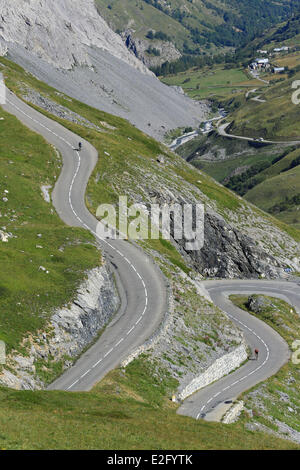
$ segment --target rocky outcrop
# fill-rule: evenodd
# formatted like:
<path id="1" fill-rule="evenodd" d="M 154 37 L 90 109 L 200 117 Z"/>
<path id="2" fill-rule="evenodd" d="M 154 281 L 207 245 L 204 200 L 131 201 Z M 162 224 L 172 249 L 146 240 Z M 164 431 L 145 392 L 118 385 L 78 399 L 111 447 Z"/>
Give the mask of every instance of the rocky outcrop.
<path id="1" fill-rule="evenodd" d="M 261 248 L 254 239 L 243 233 L 234 225 L 227 222 L 218 214 L 206 207 L 204 219 L 204 245 L 200 250 L 189 251 L 186 247 L 189 240 L 184 236 L 178 240 L 172 240 L 186 260 L 187 263 L 202 275 L 209 278 L 277 278 L 283 270 L 284 264 Z M 163 193 L 157 190 L 151 190 L 150 194 L 153 202 L 158 202 L 161 207 L 166 203 L 171 204 L 178 204 L 183 207 L 186 203 L 195 205 L 195 201 L 188 197 L 184 198 L 180 195 L 176 195 L 164 189 Z M 182 224 L 181 215 L 171 213 L 171 235 L 175 238 L 174 226 L 178 227 Z M 194 211 L 193 216 L 194 220 L 192 225 L 196 225 Z"/>
<path id="2" fill-rule="evenodd" d="M 12 234 L 4 232 L 3 230 L 0 230 L 0 241 L 6 243 L 8 242 L 11 237 L 12 239 Z"/>
<path id="3" fill-rule="evenodd" d="M 63 362 L 63 370 L 71 366 L 74 360 L 97 336 L 99 332 L 110 320 L 117 309 L 119 301 L 113 278 L 106 265 L 89 271 L 87 278 L 78 289 L 76 297 L 70 306 L 58 309 L 45 329 L 34 336 L 29 336 L 22 341 L 22 349 L 26 350 L 26 355 L 21 355 L 14 350 L 8 355 L 5 368 L 0 374 L 0 385 L 6 386 L 17 389 L 39 389 L 44 388 L 46 384 L 41 379 L 36 369 L 37 362 L 44 372 L 50 371 L 52 367 L 59 362 Z"/>
<path id="4" fill-rule="evenodd" d="M 0 38 L 0 52 L 5 54 L 10 43 L 21 45 L 34 54 L 60 69 L 72 69 L 75 65 L 91 66 L 92 63 L 88 53 L 87 46 L 103 49 L 118 58 L 126 62 L 146 74 L 150 74 L 147 68 L 127 50 L 119 36 L 111 30 L 107 24 L 97 11 L 93 0 L 62 0 L 58 1 L 54 0 L 29 0 L 21 2 L 17 0 L 12 0 L 8 3 L 4 0 L 0 0 L 1 21 Z"/>
<path id="5" fill-rule="evenodd" d="M 249 309 L 251 311 L 258 314 L 265 312 L 266 310 L 267 309 L 273 306 L 271 300 L 264 296 L 257 295 L 253 295 L 248 298 L 247 305 L 246 305 Z"/>
<path id="6" fill-rule="evenodd" d="M 121 34 L 125 44 L 129 51 L 130 51 L 140 60 L 148 67 L 155 67 L 160 65 L 165 62 L 170 62 L 175 61 L 181 57 L 181 53 L 177 50 L 173 43 L 169 41 L 155 40 L 155 41 L 144 39 L 139 38 L 135 36 L 133 31 L 129 31 L 127 30 Z M 149 48 L 154 48 L 159 52 L 159 56 L 154 56 L 148 53 Z"/>
<path id="7" fill-rule="evenodd" d="M 225 222 L 225 220 L 215 214 L 206 212 L 205 216 L 204 233 L 204 246 L 201 250 L 193 251 L 186 251 L 184 248 L 186 240 L 179 241 L 179 244 L 185 252 L 186 256 L 192 261 L 194 268 L 207 277 L 228 278 L 254 278 L 260 276 L 270 278 L 274 278 L 278 277 L 278 270 L 280 263 L 272 256 L 268 254 L 258 247 L 254 240 L 242 233 L 233 226 Z"/>

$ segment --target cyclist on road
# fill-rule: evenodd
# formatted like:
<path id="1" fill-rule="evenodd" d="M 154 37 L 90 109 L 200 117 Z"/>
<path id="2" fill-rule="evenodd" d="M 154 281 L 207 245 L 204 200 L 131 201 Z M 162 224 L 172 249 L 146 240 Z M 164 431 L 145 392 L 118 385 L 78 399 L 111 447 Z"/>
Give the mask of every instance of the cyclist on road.
<path id="1" fill-rule="evenodd" d="M 257 361 L 258 359 L 258 357 L 259 351 L 260 350 L 256 349 L 255 349 L 254 353 L 255 351 L 255 357 Z"/>
<path id="2" fill-rule="evenodd" d="M 79 148 L 79 152 L 82 148 L 82 144 L 80 141 L 78 146 Z"/>

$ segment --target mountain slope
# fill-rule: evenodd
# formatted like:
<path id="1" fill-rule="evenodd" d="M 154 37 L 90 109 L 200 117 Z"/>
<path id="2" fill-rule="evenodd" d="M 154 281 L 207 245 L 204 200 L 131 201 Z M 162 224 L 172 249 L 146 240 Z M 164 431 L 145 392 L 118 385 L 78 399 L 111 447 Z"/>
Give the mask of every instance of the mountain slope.
<path id="1" fill-rule="evenodd" d="M 252 41 L 248 43 L 245 47 L 239 49 L 237 54 L 246 55 L 253 54 L 253 52 L 259 49 L 269 49 L 273 47 L 284 46 L 295 46 L 299 45 L 300 35 L 300 15 L 296 10 L 294 16 L 290 17 L 287 21 L 277 26 L 265 31 L 262 35 L 260 35 Z"/>
<path id="2" fill-rule="evenodd" d="M 5 53 L 45 82 L 68 94 L 88 104 L 128 119 L 139 128 L 160 139 L 167 130 L 188 125 L 196 126 L 205 117 L 206 107 L 193 102 L 174 90 L 161 84 L 134 55 L 129 52 L 119 36 L 110 29 L 98 13 L 92 0 L 75 2 L 67 0 L 58 3 L 53 0 L 29 1 L 20 6 L 20 2 L 13 0 L 8 7 L 5 1 L 1 0 L 0 37 L 0 53 Z"/>
<path id="3" fill-rule="evenodd" d="M 93 0 L 62 0 L 58 2 L 54 0 L 42 0 L 38 2 L 30 0 L 21 4 L 16 0 L 12 0 L 9 4 L 4 0 L 0 0 L 1 22 L 0 42 L 2 50 L 8 49 L 10 43 L 19 44 L 23 46 L 28 50 L 58 68 L 63 69 L 70 69 L 76 65 L 87 66 L 92 65 L 86 46 L 100 48 L 125 61 L 144 73 L 151 73 L 134 56 L 127 51 L 118 35 L 113 33 L 101 16 L 97 14 Z"/>
<path id="4" fill-rule="evenodd" d="M 212 51 L 226 47 L 237 47 L 249 40 L 269 27 L 289 17 L 300 5 L 298 0 L 291 2 L 287 0 L 276 1 L 270 0 L 228 0 L 224 2 L 217 0 L 171 0 L 167 2 L 163 0 L 95 0 L 98 9 L 115 31 L 122 32 L 125 37 L 131 35 L 139 51 L 139 39 L 144 41 L 150 38 L 146 35 L 151 30 L 164 34 L 166 42 L 170 40 L 181 53 L 198 53 L 202 51 Z M 168 59 L 162 51 L 161 62 Z M 156 45 L 153 37 L 147 43 Z M 148 54 L 142 54 L 145 58 Z"/>

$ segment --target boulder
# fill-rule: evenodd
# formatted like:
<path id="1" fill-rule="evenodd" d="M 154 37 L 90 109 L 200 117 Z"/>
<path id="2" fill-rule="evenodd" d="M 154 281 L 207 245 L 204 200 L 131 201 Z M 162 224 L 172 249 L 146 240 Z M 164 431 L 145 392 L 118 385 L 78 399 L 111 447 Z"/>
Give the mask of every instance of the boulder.
<path id="1" fill-rule="evenodd" d="M 272 302 L 270 300 L 263 296 L 255 295 L 251 295 L 248 299 L 246 306 L 253 312 L 259 314 L 261 313 L 272 306 Z"/>

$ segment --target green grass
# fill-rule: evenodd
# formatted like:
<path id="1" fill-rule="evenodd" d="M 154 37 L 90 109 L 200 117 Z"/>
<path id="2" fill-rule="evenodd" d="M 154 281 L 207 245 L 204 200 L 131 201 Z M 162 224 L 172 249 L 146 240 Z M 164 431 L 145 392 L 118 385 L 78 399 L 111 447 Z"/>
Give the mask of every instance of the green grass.
<path id="1" fill-rule="evenodd" d="M 260 87 L 261 83 L 254 80 L 249 80 L 243 69 L 238 68 L 232 69 L 226 69 L 221 65 L 217 65 L 212 67 L 206 67 L 202 69 L 195 68 L 178 74 L 174 76 L 169 76 L 161 80 L 166 84 L 172 86 L 181 86 L 188 95 L 194 99 L 200 99 L 214 97 L 214 99 L 223 99 L 237 92 L 240 93 L 246 93 L 248 88 Z"/>
<path id="2" fill-rule="evenodd" d="M 214 132 L 205 136 L 200 136 L 179 147 L 177 151 L 184 159 L 186 159 L 196 167 L 204 171 L 218 181 L 221 182 L 230 175 L 235 170 L 240 167 L 251 166 L 258 163 L 267 161 L 272 162 L 276 157 L 281 155 L 286 148 L 284 145 L 272 145 L 255 147 L 246 141 L 225 138 Z"/>
<path id="3" fill-rule="evenodd" d="M 0 447 L 5 449 L 111 449 L 115 450 L 168 449 L 296 449 L 297 447 L 291 443 L 257 432 L 246 431 L 242 424 L 225 425 L 187 418 L 176 414 L 176 406 L 171 402 L 170 398 L 176 384 L 163 369 L 155 377 L 151 366 L 145 357 L 131 363 L 126 370 L 126 375 L 120 369 L 112 372 L 90 393 L 45 392 L 22 392 L 0 389 Z"/>
<path id="4" fill-rule="evenodd" d="M 266 162 L 270 162 L 274 159 L 274 155 L 267 155 L 261 153 L 261 154 L 245 156 L 241 157 L 237 157 L 222 161 L 210 163 L 201 161 L 195 161 L 195 166 L 209 174 L 215 179 L 220 182 L 221 182 L 235 171 L 236 169 L 244 167 L 250 167 L 258 163 Z"/>
<path id="5" fill-rule="evenodd" d="M 289 208 L 291 209 L 276 214 L 276 217 L 281 221 L 287 224 L 292 225 L 295 229 L 300 230 L 300 211 L 298 205 L 297 207 Z"/>
<path id="6" fill-rule="evenodd" d="M 292 197 L 299 194 L 300 166 L 280 174 L 271 178 L 267 179 L 248 192 L 245 197 L 249 201 L 267 211 L 269 209 L 280 202 L 284 201 L 286 197 Z"/>
<path id="7" fill-rule="evenodd" d="M 212 27 L 223 22 L 222 15 L 218 17 L 209 9 L 202 5 L 194 5 L 188 0 L 171 0 L 170 4 L 173 10 L 185 9 L 192 10 L 192 14 L 188 14 L 184 21 L 180 21 L 154 7 L 147 2 L 142 0 L 104 0 L 96 0 L 96 4 L 101 14 L 108 22 L 115 31 L 124 31 L 130 27 L 134 28 L 134 36 L 144 40 L 149 30 L 157 31 L 161 31 L 168 35 L 171 39 L 176 48 L 183 52 L 184 44 L 194 50 L 197 46 L 192 40 L 187 26 L 197 27 L 204 31 L 208 28 L 204 26 L 200 23 L 205 21 L 210 23 Z M 209 47 L 210 52 L 214 52 L 216 48 L 214 44 L 210 44 Z M 225 5 L 225 10 L 229 9 Z"/>
<path id="8" fill-rule="evenodd" d="M 177 42 L 182 46 L 187 34 L 187 30 L 174 19 L 166 15 L 152 6 L 140 0 L 113 0 L 110 2 L 111 9 L 107 8 L 108 3 L 107 0 L 96 0 L 96 4 L 103 17 L 112 25 L 114 30 L 124 30 L 124 26 L 130 22 L 134 21 L 134 28 L 137 36 L 144 39 L 149 30 L 161 31 L 168 35 L 177 43 Z"/>
<path id="9" fill-rule="evenodd" d="M 93 245 L 93 237 L 84 230 L 65 226 L 52 208 L 52 205 L 44 201 L 41 190 L 42 185 L 48 184 L 53 187 L 60 172 L 61 163 L 60 158 L 45 140 L 23 126 L 16 118 L 1 110 L 0 115 L 4 120 L 0 122 L 0 184 L 1 198 L 0 202 L 1 228 L 14 235 L 7 244 L 0 242 L 0 339 L 5 341 L 9 352 L 13 349 L 19 350 L 22 339 L 30 333 L 34 334 L 45 326 L 55 309 L 71 301 L 80 283 L 85 277 L 85 272 L 101 263 L 101 256 Z M 40 266 L 46 267 L 50 274 L 39 270 Z M 2 201 L 5 195 L 9 201 Z"/>
<path id="10" fill-rule="evenodd" d="M 260 92 L 262 98 L 267 101 L 264 103 L 259 103 L 245 98 L 236 111 L 232 114 L 231 119 L 235 122 L 230 132 L 236 135 L 241 135 L 253 137 L 263 137 L 269 139 L 283 140 L 300 139 L 300 131 L 298 115 L 299 115 L 299 106 L 292 103 L 292 82 L 299 79 L 299 73 L 296 73 L 293 78 L 277 81 L 270 86 L 264 89 L 263 93 Z"/>

